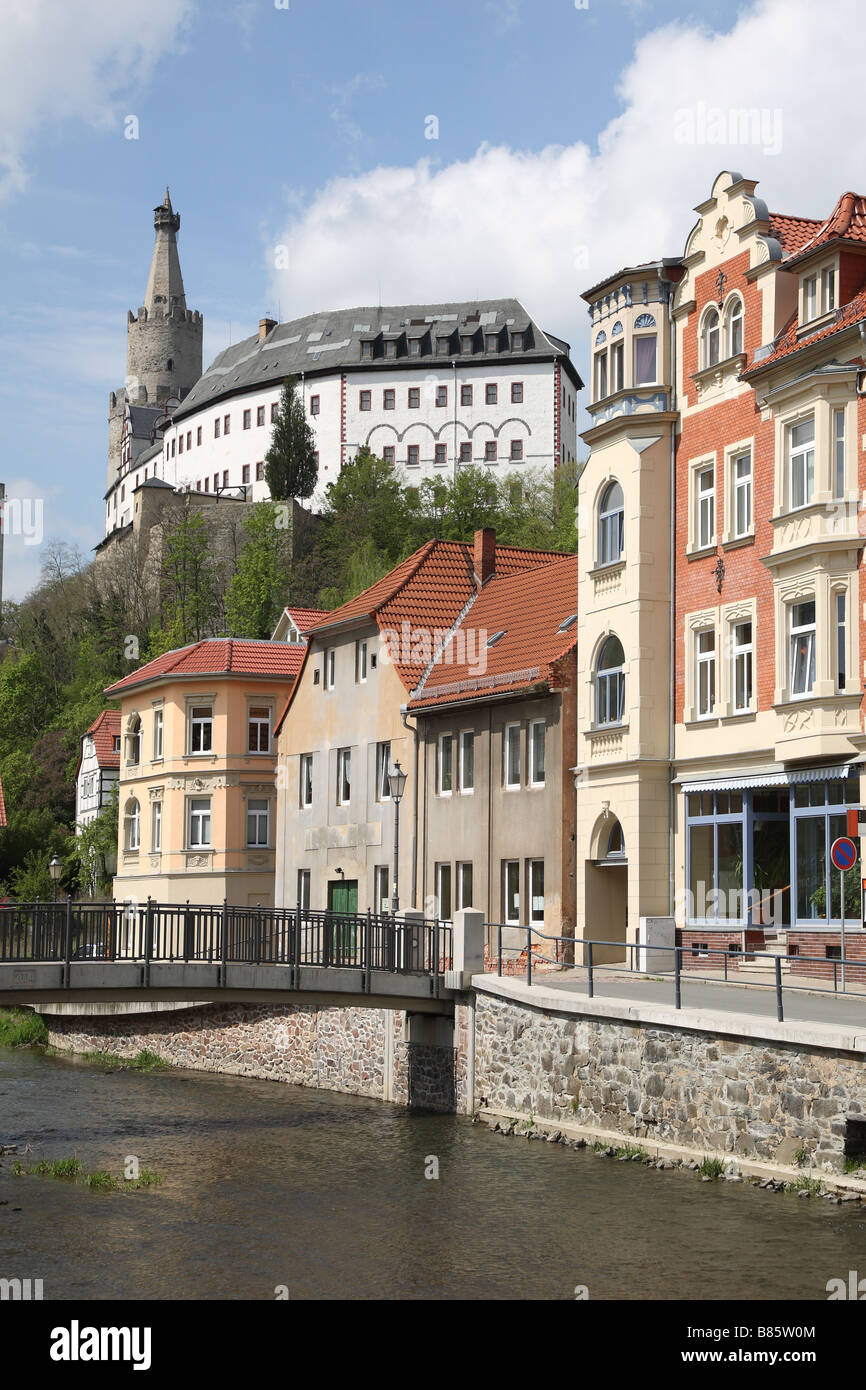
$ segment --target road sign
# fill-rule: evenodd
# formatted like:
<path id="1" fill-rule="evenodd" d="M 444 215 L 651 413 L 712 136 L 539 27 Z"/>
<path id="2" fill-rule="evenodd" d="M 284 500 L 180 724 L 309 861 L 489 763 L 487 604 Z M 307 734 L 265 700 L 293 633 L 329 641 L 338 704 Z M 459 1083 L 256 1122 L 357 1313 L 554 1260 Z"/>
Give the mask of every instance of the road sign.
<path id="1" fill-rule="evenodd" d="M 854 866 L 857 856 L 857 849 L 853 841 L 847 836 L 836 838 L 831 847 L 831 860 L 834 866 L 842 872 L 849 870 Z"/>

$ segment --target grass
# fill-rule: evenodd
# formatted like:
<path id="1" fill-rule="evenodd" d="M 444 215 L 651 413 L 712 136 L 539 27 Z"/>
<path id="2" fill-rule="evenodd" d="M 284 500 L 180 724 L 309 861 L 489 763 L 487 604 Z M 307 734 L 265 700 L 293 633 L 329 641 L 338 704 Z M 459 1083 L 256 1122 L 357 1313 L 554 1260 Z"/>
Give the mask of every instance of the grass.
<path id="1" fill-rule="evenodd" d="M 704 1156 L 697 1170 L 700 1176 L 705 1177 L 719 1178 L 724 1174 L 725 1166 L 723 1160 L 715 1157 Z"/>
<path id="2" fill-rule="evenodd" d="M 801 1166 L 808 1162 L 808 1151 L 804 1148 L 799 1148 L 793 1155 L 795 1164 Z"/>
<path id="3" fill-rule="evenodd" d="M 855 1172 L 862 1168 L 866 1168 L 866 1154 L 858 1154 L 845 1157 L 845 1170 L 846 1174 Z"/>
<path id="4" fill-rule="evenodd" d="M 18 1009 L 0 1009 L 0 1046 L 9 1047 L 28 1046 L 47 1043 L 48 1032 L 43 1017 L 30 1011 Z"/>
<path id="5" fill-rule="evenodd" d="M 113 1054 L 97 1051 L 90 1051 L 79 1054 L 84 1061 L 109 1067 L 118 1070 L 132 1070 L 144 1072 L 151 1072 L 169 1067 L 173 1065 L 156 1053 L 144 1048 L 131 1058 L 118 1057 Z"/>
<path id="6" fill-rule="evenodd" d="M 811 1195 L 816 1196 L 820 1195 L 823 1191 L 823 1185 L 820 1180 L 810 1178 L 804 1175 L 793 1182 L 785 1185 L 785 1190 L 789 1192 L 798 1193 L 804 1191 L 808 1191 Z"/>
<path id="7" fill-rule="evenodd" d="M 626 1145 L 616 1148 L 614 1154 L 615 1158 L 644 1159 L 648 1156 L 644 1150 L 640 1147 L 627 1143 Z"/>
<path id="8" fill-rule="evenodd" d="M 28 1166 L 17 1159 L 13 1164 L 13 1175 L 18 1176 L 39 1176 L 70 1180 L 78 1180 L 89 1189 L 102 1192 L 122 1190 L 136 1190 L 159 1186 L 164 1180 L 155 1170 L 141 1169 L 137 1178 L 127 1180 L 116 1177 L 107 1170 L 96 1170 L 89 1173 L 84 1171 L 81 1161 L 76 1157 L 54 1160 L 41 1159 Z"/>

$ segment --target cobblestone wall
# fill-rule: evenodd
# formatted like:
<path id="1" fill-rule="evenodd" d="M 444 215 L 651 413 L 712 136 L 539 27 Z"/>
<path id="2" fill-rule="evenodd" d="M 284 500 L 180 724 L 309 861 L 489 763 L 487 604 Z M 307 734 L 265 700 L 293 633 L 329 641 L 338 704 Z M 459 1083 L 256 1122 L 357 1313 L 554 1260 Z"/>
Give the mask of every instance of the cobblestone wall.
<path id="1" fill-rule="evenodd" d="M 479 993 L 476 1006 L 475 1104 L 546 1119 L 555 1119 L 696 1147 L 707 1153 L 726 1153 L 788 1163 L 803 1149 L 816 1167 L 842 1172 L 846 1147 L 855 1148 L 866 1096 L 866 1062 L 851 1054 L 803 1046 L 733 1039 L 642 1024 L 559 1015 Z"/>
<path id="2" fill-rule="evenodd" d="M 98 1051 L 129 1058 L 146 1049 L 183 1068 L 243 1075 L 383 1099 L 421 1109 L 454 1111 L 454 1053 L 450 1048 L 409 1043 L 405 1037 L 405 1016 L 402 1012 L 368 1008 L 318 1008 L 312 1005 L 271 1006 L 238 1004 L 205 1006 L 179 1012 L 109 1017 L 45 1015 L 51 1045 L 76 1052 Z"/>

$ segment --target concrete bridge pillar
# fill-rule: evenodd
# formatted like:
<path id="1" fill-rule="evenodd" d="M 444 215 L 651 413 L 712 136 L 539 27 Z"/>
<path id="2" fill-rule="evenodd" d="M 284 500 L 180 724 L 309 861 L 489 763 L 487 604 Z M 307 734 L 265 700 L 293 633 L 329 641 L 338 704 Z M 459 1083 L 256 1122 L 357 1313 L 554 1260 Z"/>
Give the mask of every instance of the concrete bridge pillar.
<path id="1" fill-rule="evenodd" d="M 485 936 L 483 911 L 472 908 L 463 908 L 455 913 L 453 921 L 452 970 L 446 973 L 446 985 L 458 989 L 468 989 L 472 975 L 483 973 Z"/>

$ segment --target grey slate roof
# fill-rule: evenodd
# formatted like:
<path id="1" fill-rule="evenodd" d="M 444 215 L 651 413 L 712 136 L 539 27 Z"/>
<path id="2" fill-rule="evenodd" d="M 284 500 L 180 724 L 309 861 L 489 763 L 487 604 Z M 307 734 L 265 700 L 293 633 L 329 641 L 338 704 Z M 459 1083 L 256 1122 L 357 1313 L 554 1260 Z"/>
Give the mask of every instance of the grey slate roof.
<path id="1" fill-rule="evenodd" d="M 174 413 L 173 419 L 182 419 L 203 406 L 235 393 L 284 381 L 287 376 L 304 373 L 306 377 L 350 369 L 374 371 L 399 367 L 410 369 L 444 361 L 436 352 L 436 337 L 454 335 L 447 361 L 493 362 L 558 359 L 578 390 L 583 384 L 569 358 L 568 345 L 542 331 L 517 299 L 510 298 L 439 304 L 367 307 L 321 312 L 278 325 L 261 342 L 256 334 L 227 348 L 217 356 Z M 529 344 L 513 352 L 507 346 L 492 355 L 485 352 L 484 332 L 507 330 L 530 336 Z M 382 340 L 401 335 L 398 357 L 384 358 Z M 476 334 L 474 353 L 461 353 L 459 335 Z M 426 335 L 420 356 L 410 356 L 407 339 Z M 361 360 L 361 342 L 376 339 L 373 360 Z"/>
<path id="2" fill-rule="evenodd" d="M 162 407 L 135 405 L 129 404 L 127 408 L 127 414 L 130 422 L 131 432 L 134 438 L 151 440 L 156 422 L 164 418 L 165 413 Z"/>

